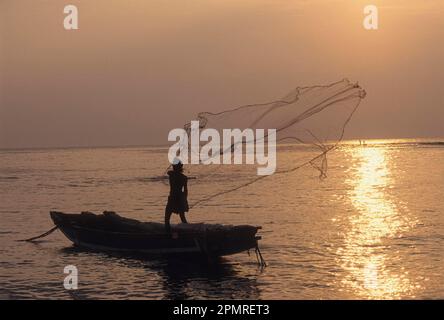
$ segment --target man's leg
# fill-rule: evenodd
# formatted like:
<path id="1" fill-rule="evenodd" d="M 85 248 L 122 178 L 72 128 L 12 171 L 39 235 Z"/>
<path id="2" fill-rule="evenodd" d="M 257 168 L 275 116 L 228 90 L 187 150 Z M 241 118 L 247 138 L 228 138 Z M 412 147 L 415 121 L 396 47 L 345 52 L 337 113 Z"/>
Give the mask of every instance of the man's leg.
<path id="1" fill-rule="evenodd" d="M 165 228 L 167 233 L 170 233 L 171 231 L 170 224 L 170 220 L 172 213 L 167 207 L 165 210 Z"/>
<path id="2" fill-rule="evenodd" d="M 182 223 L 188 223 L 186 219 L 185 214 L 184 212 L 180 212 L 179 215 Z"/>

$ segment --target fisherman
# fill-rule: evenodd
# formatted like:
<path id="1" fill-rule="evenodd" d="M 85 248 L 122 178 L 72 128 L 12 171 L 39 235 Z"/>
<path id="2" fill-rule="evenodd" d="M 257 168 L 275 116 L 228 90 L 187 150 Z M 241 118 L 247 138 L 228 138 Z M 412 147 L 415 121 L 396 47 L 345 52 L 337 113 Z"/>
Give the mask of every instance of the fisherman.
<path id="1" fill-rule="evenodd" d="M 189 212 L 189 208 L 187 199 L 188 195 L 187 180 L 188 180 L 187 176 L 183 174 L 183 165 L 181 161 L 176 158 L 173 162 L 172 166 L 173 170 L 168 171 L 169 180 L 170 188 L 170 192 L 165 210 L 165 226 L 167 233 L 170 233 L 170 220 L 172 213 L 180 214 L 179 215 L 182 223 L 188 223 L 185 216 L 185 212 Z"/>

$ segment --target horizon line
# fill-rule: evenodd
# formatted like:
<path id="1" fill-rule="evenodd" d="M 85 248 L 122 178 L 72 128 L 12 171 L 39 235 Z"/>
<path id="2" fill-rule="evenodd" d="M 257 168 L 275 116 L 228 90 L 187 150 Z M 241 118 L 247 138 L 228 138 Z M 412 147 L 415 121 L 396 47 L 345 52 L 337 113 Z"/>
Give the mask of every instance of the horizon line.
<path id="1" fill-rule="evenodd" d="M 156 148 L 169 147 L 169 144 L 135 144 L 113 145 L 81 145 L 59 146 L 46 146 L 24 147 L 0 147 L 0 151 L 7 151 L 30 150 L 52 150 L 75 149 L 101 149 L 124 148 L 152 147 Z M 353 141 L 361 141 L 392 140 L 433 140 L 430 142 L 444 142 L 444 137 L 438 137 L 433 137 L 396 137 L 390 138 L 350 138 L 341 140 L 340 142 Z M 284 144 L 292 144 L 290 141 Z"/>

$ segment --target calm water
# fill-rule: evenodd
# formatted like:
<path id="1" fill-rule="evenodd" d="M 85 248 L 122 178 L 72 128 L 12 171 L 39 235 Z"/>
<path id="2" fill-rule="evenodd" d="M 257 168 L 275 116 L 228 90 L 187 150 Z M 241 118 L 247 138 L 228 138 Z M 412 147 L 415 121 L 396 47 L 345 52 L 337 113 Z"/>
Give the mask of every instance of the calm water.
<path id="1" fill-rule="evenodd" d="M 137 219 L 162 221 L 168 186 L 155 178 L 164 172 L 166 157 L 165 150 L 150 148 L 115 148 L 9 151 L 0 151 L 0 298 L 123 299 L 221 299 L 275 299 L 444 298 L 444 145 L 421 145 L 413 143 L 369 144 L 365 147 L 344 146 L 329 156 L 329 178 L 320 182 L 315 171 L 308 168 L 286 175 L 271 176 L 236 193 L 217 198 L 193 210 L 187 215 L 192 222 L 215 222 L 231 224 L 253 224 L 262 226 L 262 252 L 269 265 L 264 271 L 257 267 L 254 255 L 243 253 L 225 258 L 211 267 L 203 263 L 161 259 L 148 261 L 121 256 L 87 252 L 72 247 L 69 241 L 58 231 L 36 244 L 14 241 L 42 233 L 52 227 L 48 212 L 54 209 L 68 212 L 112 210 Z M 211 180 L 191 180 L 190 193 L 191 202 L 214 192 L 223 182 L 237 179 L 234 173 L 228 173 Z M 73 294 L 63 289 L 63 267 L 75 264 L 79 270 L 79 289 Z M 278 153 L 278 162 L 290 161 L 300 150 L 286 148 Z"/>

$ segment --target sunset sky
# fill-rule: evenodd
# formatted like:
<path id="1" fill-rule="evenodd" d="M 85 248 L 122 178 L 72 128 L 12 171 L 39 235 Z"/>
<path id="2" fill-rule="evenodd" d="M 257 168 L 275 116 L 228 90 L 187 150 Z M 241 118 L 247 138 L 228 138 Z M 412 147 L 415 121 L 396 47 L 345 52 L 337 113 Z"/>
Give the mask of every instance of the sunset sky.
<path id="1" fill-rule="evenodd" d="M 330 83 L 346 78 L 359 82 L 368 93 L 348 129 L 348 138 L 444 137 L 444 0 L 208 0 L 76 0 L 0 0 L 0 148 L 166 144 L 168 131 L 182 125 L 200 111 L 218 111 L 244 104 L 262 102 L 280 98 L 295 87 Z M 68 4 L 77 5 L 79 10 L 79 30 L 66 31 L 63 27 L 63 7 Z M 363 9 L 368 3 L 379 7 L 379 30 L 369 31 L 363 28 Z"/>

